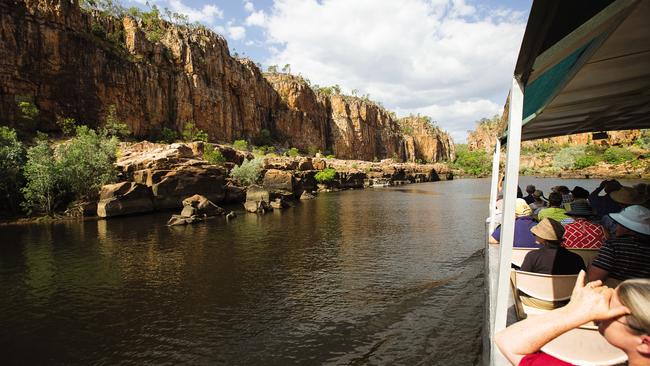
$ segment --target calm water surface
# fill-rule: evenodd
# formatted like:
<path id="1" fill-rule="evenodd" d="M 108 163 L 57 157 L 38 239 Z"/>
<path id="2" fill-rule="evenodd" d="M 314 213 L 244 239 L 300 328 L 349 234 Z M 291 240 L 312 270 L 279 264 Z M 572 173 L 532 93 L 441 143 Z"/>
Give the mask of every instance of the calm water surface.
<path id="1" fill-rule="evenodd" d="M 170 213 L 121 218 L 94 222 L 0 227 L 0 363 L 5 364 L 112 364 L 345 365 L 383 364 L 426 365 L 473 365 L 479 357 L 483 306 L 483 223 L 487 213 L 489 179 L 469 179 L 327 194 L 289 209 L 261 216 L 242 213 L 228 224 L 221 217 L 195 226 L 169 228 L 164 225 Z M 591 189 L 598 181 L 582 181 Z"/>

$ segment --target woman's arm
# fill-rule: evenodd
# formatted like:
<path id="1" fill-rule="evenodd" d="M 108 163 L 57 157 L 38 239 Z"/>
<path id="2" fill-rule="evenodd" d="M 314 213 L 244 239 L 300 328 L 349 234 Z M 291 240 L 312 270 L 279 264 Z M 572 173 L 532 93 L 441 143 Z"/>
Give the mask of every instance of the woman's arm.
<path id="1" fill-rule="evenodd" d="M 591 282 L 584 286 L 585 272 L 581 271 L 579 275 L 569 304 L 563 307 L 538 316 L 531 316 L 524 320 L 516 323 L 496 334 L 495 340 L 499 348 L 506 358 L 514 365 L 518 365 L 524 356 L 537 352 L 547 343 L 560 335 L 589 321 L 607 319 L 629 313 L 629 309 L 622 307 L 609 309 L 609 302 L 614 290 L 602 285 L 600 281 Z"/>

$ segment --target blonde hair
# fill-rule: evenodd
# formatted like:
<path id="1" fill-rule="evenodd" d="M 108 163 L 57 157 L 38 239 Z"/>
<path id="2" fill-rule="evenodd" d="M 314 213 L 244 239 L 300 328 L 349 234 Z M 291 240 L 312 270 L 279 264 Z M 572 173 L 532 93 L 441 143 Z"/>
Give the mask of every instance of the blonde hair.
<path id="1" fill-rule="evenodd" d="M 621 303 L 631 311 L 631 314 L 626 317 L 626 319 L 631 328 L 641 330 L 646 334 L 650 336 L 650 279 L 630 279 L 621 283 L 617 288 L 617 293 Z"/>

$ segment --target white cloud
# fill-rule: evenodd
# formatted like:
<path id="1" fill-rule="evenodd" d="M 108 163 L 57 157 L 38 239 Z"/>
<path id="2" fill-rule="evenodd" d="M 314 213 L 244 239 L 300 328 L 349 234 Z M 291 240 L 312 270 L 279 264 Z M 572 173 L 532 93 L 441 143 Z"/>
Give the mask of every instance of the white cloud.
<path id="1" fill-rule="evenodd" d="M 262 27 L 265 25 L 266 21 L 266 14 L 262 11 L 255 11 L 257 12 L 252 12 L 245 20 L 245 24 L 248 26 L 258 26 Z"/>
<path id="2" fill-rule="evenodd" d="M 254 12 L 255 10 L 254 4 L 253 3 L 249 1 L 245 1 L 244 4 L 244 9 L 248 12 Z"/>
<path id="3" fill-rule="evenodd" d="M 228 36 L 233 40 L 241 40 L 245 38 L 246 36 L 246 30 L 244 27 L 240 26 L 234 26 L 229 24 L 227 27 Z"/>
<path id="4" fill-rule="evenodd" d="M 224 15 L 222 10 L 218 6 L 210 4 L 203 5 L 200 9 L 191 7 L 185 4 L 180 0 L 168 0 L 169 10 L 186 15 L 191 22 L 201 22 L 212 26 L 218 19 L 222 19 Z"/>
<path id="5" fill-rule="evenodd" d="M 462 140 L 467 129 L 471 129 L 476 120 L 493 115 L 505 101 L 525 24 L 523 14 L 508 10 L 478 8 L 459 0 L 414 0 L 392 1 L 360 0 L 275 0 L 273 8 L 264 17 L 263 27 L 268 37 L 270 56 L 264 64 L 291 64 L 292 70 L 307 76 L 312 82 L 322 85 L 340 84 L 346 92 L 356 88 L 404 115 L 411 112 L 431 115 L 442 127 L 452 132 L 457 141 Z"/>

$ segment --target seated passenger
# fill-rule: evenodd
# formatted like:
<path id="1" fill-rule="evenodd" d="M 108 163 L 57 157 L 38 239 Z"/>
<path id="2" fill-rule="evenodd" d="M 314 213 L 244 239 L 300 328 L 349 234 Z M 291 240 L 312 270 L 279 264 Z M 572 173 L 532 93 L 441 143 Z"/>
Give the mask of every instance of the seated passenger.
<path id="1" fill-rule="evenodd" d="M 561 246 L 564 233 L 564 229 L 560 223 L 553 219 L 545 218 L 537 225 L 530 230 L 535 236 L 538 243 L 544 245 L 540 249 L 529 252 L 525 257 L 521 266 L 522 271 L 532 272 L 546 274 L 576 274 L 586 268 L 583 259 L 577 254 L 571 252 Z"/>
<path id="2" fill-rule="evenodd" d="M 520 198 L 516 200 L 515 213 L 516 218 L 515 221 L 514 240 L 513 247 L 530 248 L 537 248 L 541 247 L 538 243 L 537 245 L 535 238 L 531 232 L 531 228 L 537 224 L 535 220 L 529 215 L 533 212 L 523 199 Z M 493 244 L 499 243 L 501 230 L 501 226 L 498 226 L 488 240 Z"/>
<path id="3" fill-rule="evenodd" d="M 525 190 L 526 190 L 527 195 L 524 197 L 523 197 L 527 204 L 531 204 L 535 201 L 534 196 L 534 192 L 536 191 L 536 187 L 533 185 L 528 185 Z"/>
<path id="4" fill-rule="evenodd" d="M 555 192 L 560 193 L 562 198 L 562 203 L 561 201 L 562 206 L 573 201 L 574 199 L 572 195 L 571 196 L 571 192 L 567 186 L 557 186 L 552 188 L 552 191 Z"/>
<path id="5" fill-rule="evenodd" d="M 620 211 L 619 205 L 611 199 L 611 193 L 620 189 L 622 186 L 617 180 L 603 180 L 598 187 L 590 194 L 588 199 L 591 206 L 595 209 L 598 219 L 610 213 L 615 213 Z M 604 189 L 605 193 L 605 196 L 599 196 L 599 193 Z"/>
<path id="6" fill-rule="evenodd" d="M 595 213 L 589 205 L 588 201 L 574 201 L 571 205 L 572 209 L 566 214 L 573 217 L 574 222 L 564 226 L 565 232 L 562 246 L 566 248 L 587 249 L 597 249 L 601 247 L 606 237 L 606 231 L 601 225 L 590 222 L 589 218 L 593 217 Z"/>
<path id="7" fill-rule="evenodd" d="M 533 215 L 537 215 L 541 209 L 548 207 L 548 204 L 543 195 L 543 192 L 540 190 L 536 190 L 533 194 L 534 202 L 530 204 L 529 205 L 533 211 Z"/>
<path id="8" fill-rule="evenodd" d="M 614 290 L 606 287 L 599 281 L 584 284 L 585 274 L 580 272 L 570 302 L 564 307 L 517 322 L 496 334 L 495 341 L 502 353 L 512 365 L 529 366 L 549 366 L 553 365 L 570 366 L 572 365 L 540 351 L 543 346 L 563 334 L 588 322 L 598 322 L 598 330 L 610 344 L 622 350 L 627 356 L 629 366 L 646 366 L 650 364 L 650 311 L 650 279 L 637 279 L 624 281 Z"/>
<path id="9" fill-rule="evenodd" d="M 642 205 L 645 201 L 645 196 L 638 193 L 635 189 L 630 187 L 623 186 L 616 191 L 615 191 L 610 194 L 611 199 L 613 200 L 618 207 L 617 213 L 626 207 L 633 205 Z M 609 216 L 605 216 L 600 219 L 602 224 L 612 237 L 615 236 L 617 225 Z"/>
<path id="10" fill-rule="evenodd" d="M 573 198 L 573 202 L 584 201 L 588 201 L 589 196 L 589 192 L 585 189 L 579 186 L 575 186 L 573 190 L 572 189 L 571 194 Z"/>
<path id="11" fill-rule="evenodd" d="M 616 237 L 606 240 L 590 267 L 588 272 L 589 280 L 600 280 L 604 281 L 610 278 L 621 281 L 631 278 L 650 278 L 650 209 L 637 205 L 633 205 L 624 209 L 619 213 L 608 214 L 617 224 Z"/>
<path id="12" fill-rule="evenodd" d="M 566 223 L 574 221 L 566 214 L 566 210 L 562 206 L 562 197 L 560 193 L 556 192 L 552 192 L 548 197 L 549 205 L 550 207 L 540 210 L 537 215 L 540 222 L 545 218 L 551 218 L 559 222 L 565 221 Z"/>

